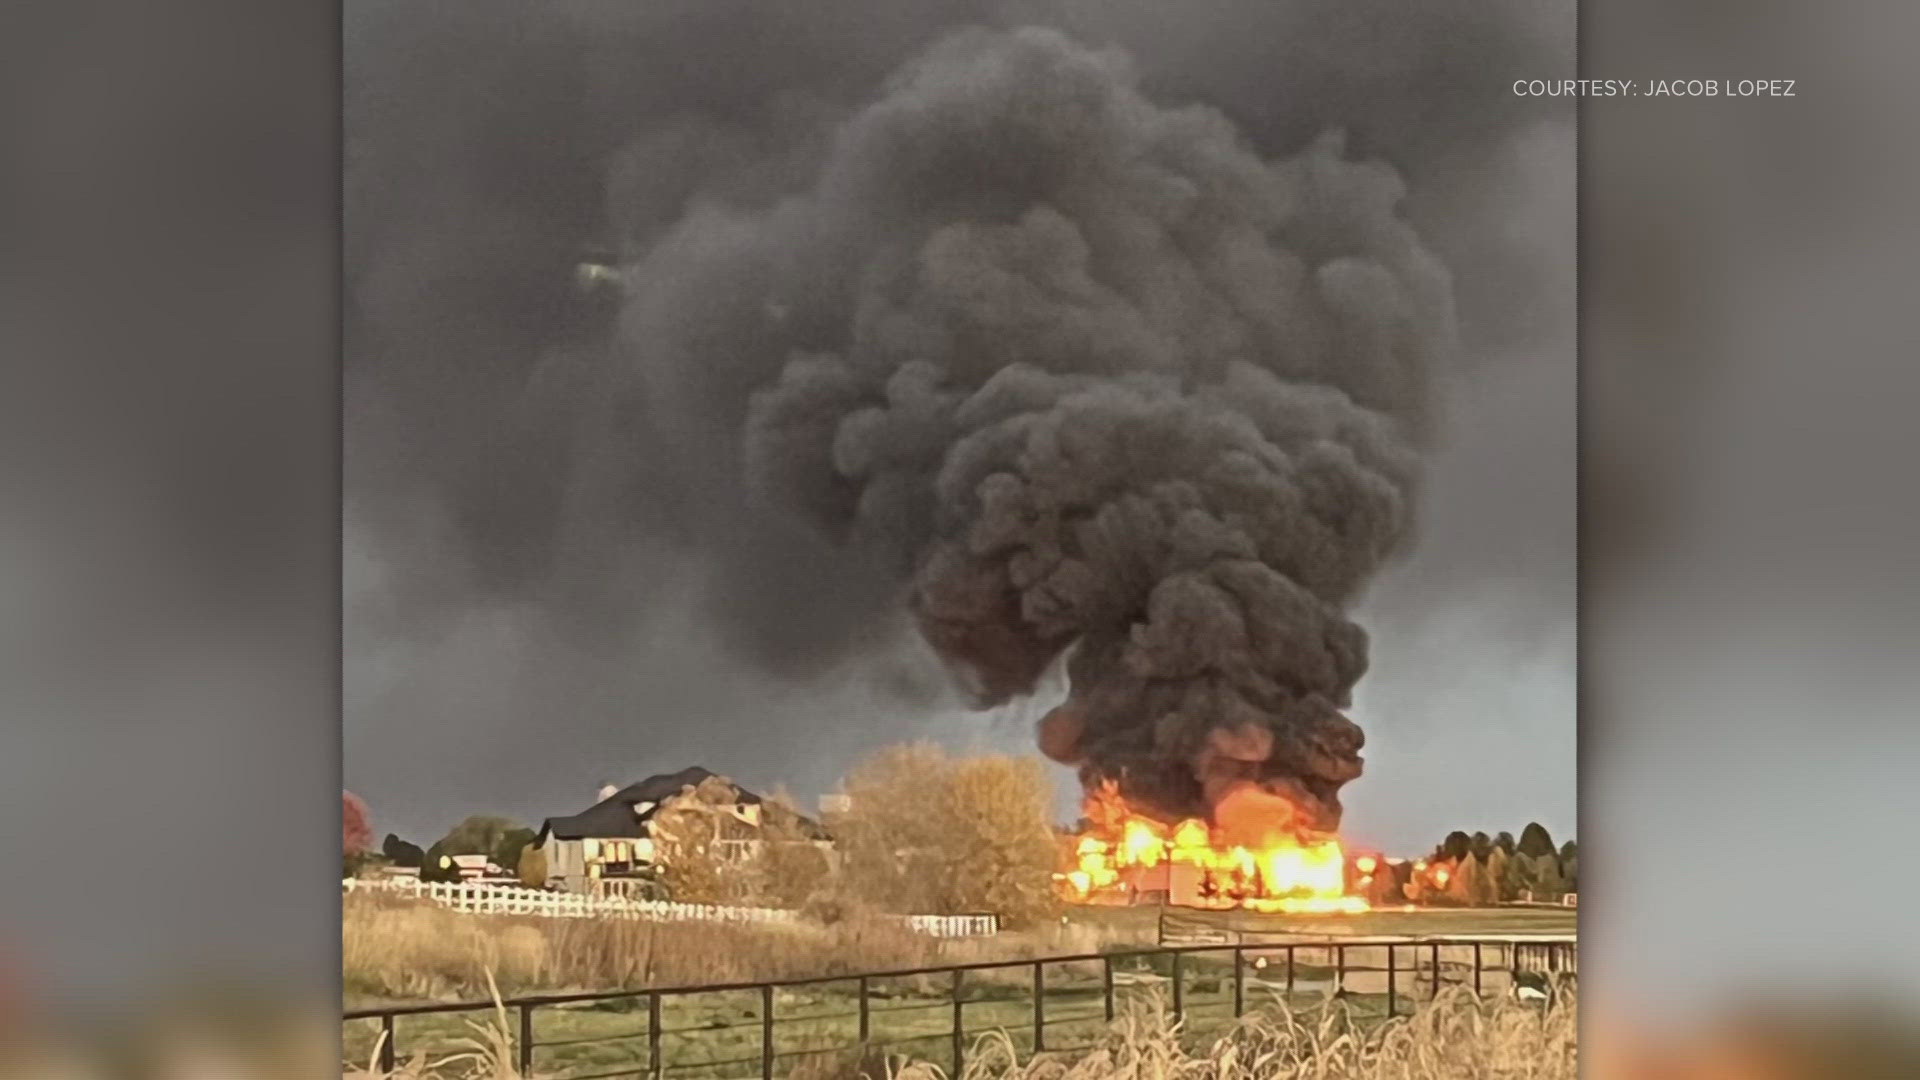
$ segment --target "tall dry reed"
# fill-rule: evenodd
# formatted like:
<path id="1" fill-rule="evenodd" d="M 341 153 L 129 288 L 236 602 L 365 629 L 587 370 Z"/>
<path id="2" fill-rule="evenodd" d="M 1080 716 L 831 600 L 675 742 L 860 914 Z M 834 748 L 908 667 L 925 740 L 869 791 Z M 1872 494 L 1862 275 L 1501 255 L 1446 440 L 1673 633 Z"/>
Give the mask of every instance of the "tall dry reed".
<path id="1" fill-rule="evenodd" d="M 938 962 L 939 946 L 935 940 L 876 918 L 848 918 L 832 926 L 651 921 L 598 918 L 579 919 L 474 915 L 411 899 L 356 895 L 343 899 L 343 984 L 348 1001 L 478 999 L 488 991 L 490 974 L 505 995 L 564 990 L 611 990 L 659 986 L 841 975 L 890 967 L 923 966 Z"/>
<path id="2" fill-rule="evenodd" d="M 1294 1011 L 1278 1000 L 1247 1015 L 1222 1035 L 1195 1045 L 1160 1003 L 1137 1004 L 1118 1018 L 1101 1044 L 1089 1051 L 1021 1060 L 1007 1033 L 996 1031 L 977 1040 L 959 1080 L 1575 1080 L 1578 1074 L 1577 995 L 1566 985 L 1548 1008 L 1503 998 L 1479 998 L 1464 988 L 1451 988 L 1410 1015 L 1385 1022 L 1359 1019 L 1343 1002 Z M 463 1051 L 434 1062 L 419 1058 L 389 1074 L 372 1067 L 344 1074 L 353 1080 L 522 1080 L 511 1068 L 507 1018 L 503 1010 L 486 1021 L 473 1023 L 474 1034 Z M 788 1073 L 788 1080 L 948 1080 L 944 1071 L 929 1063 L 891 1061 L 876 1051 L 812 1059 Z"/>
<path id="3" fill-rule="evenodd" d="M 752 924 L 473 915 L 410 898 L 357 892 L 343 898 L 343 982 L 347 1000 L 354 1004 L 403 1000 L 478 1000 L 487 992 L 489 972 L 506 996 L 562 990 L 616 990 L 656 986 L 834 976 L 942 964 L 1092 952 L 1115 943 L 1119 931 L 1049 924 L 986 939 L 935 940 L 867 910 L 843 907 L 832 913 L 832 923 Z"/>
<path id="4" fill-rule="evenodd" d="M 1410 1080 L 1573 1080 L 1577 1075 L 1577 1002 L 1572 986 L 1562 986 L 1550 1008 L 1502 997 L 1480 998 L 1465 988 L 1450 988 L 1409 1015 L 1383 1022 L 1361 1020 L 1345 1003 L 1334 1001 L 1307 1010 L 1292 1010 L 1279 1000 L 1248 1015 L 1223 1034 L 1196 1046 L 1182 1036 L 1179 1023 L 1157 1005 L 1138 1006 L 1120 1017 L 1099 1047 L 1081 1054 L 1044 1056 L 1022 1061 L 1004 1031 L 980 1038 L 959 1080 Z M 944 1080 L 946 1073 L 928 1062 L 912 1063 L 874 1080 Z"/>

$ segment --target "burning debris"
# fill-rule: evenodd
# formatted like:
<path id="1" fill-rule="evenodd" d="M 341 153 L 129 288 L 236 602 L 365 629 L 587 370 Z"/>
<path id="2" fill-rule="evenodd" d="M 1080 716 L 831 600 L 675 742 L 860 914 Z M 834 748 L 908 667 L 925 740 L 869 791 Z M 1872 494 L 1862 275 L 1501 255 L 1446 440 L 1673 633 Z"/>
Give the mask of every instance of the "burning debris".
<path id="1" fill-rule="evenodd" d="M 1408 532 L 1429 370 L 1452 339 L 1449 279 L 1397 213 L 1401 181 L 1385 166 L 1349 161 L 1336 134 L 1285 160 L 1263 161 L 1220 114 L 1202 107 L 1162 108 L 1140 94 L 1124 56 L 1086 49 L 1049 30 L 955 34 L 897 75 L 882 98 L 841 126 L 811 192 L 730 224 L 730 257 L 751 263 L 774 336 L 790 349 L 779 377 L 752 396 L 744 458 L 755 485 L 902 575 L 921 634 L 983 707 L 1032 693 L 1045 672 L 1064 662 L 1071 692 L 1037 727 L 1042 752 L 1074 767 L 1108 819 L 1075 870 L 1088 882 L 1137 867 L 1195 867 L 1203 894 L 1251 904 L 1345 906 L 1338 789 L 1361 773 L 1362 731 L 1341 713 L 1366 665 L 1366 636 L 1344 611 Z"/>

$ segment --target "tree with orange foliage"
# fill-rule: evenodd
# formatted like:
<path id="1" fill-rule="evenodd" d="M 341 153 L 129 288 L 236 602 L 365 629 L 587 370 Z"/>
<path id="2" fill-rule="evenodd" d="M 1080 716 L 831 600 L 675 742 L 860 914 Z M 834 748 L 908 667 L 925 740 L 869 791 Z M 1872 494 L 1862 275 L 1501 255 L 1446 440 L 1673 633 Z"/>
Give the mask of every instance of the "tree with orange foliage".
<path id="1" fill-rule="evenodd" d="M 350 792 L 343 791 L 343 874 L 350 876 L 357 872 L 373 843 L 373 834 L 369 812 L 363 800 Z"/>
<path id="2" fill-rule="evenodd" d="M 1052 879 L 1060 856 L 1051 826 L 1052 788 L 1039 760 L 1000 755 L 956 759 L 930 743 L 884 749 L 857 767 L 844 783 L 850 807 L 836 825 L 836 844 L 842 864 L 839 886 L 863 902 L 896 912 L 934 914 L 992 912 L 1014 925 L 1052 915 L 1057 906 Z"/>

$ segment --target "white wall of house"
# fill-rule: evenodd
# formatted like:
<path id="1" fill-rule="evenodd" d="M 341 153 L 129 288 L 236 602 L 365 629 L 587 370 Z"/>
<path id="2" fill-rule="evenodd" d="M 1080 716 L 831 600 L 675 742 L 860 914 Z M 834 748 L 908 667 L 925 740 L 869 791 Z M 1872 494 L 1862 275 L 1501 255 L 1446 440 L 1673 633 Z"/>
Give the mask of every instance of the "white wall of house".
<path id="1" fill-rule="evenodd" d="M 547 853 L 549 880 L 560 879 L 569 891 L 584 891 L 585 867 L 582 851 L 582 841 L 549 837 L 544 846 Z"/>
<path id="2" fill-rule="evenodd" d="M 609 862 L 631 864 L 651 862 L 654 856 L 652 840 L 645 838 L 588 838 L 568 840 L 549 836 L 545 847 L 549 861 L 549 880 L 558 879 L 568 891 L 589 892 L 603 865 Z"/>

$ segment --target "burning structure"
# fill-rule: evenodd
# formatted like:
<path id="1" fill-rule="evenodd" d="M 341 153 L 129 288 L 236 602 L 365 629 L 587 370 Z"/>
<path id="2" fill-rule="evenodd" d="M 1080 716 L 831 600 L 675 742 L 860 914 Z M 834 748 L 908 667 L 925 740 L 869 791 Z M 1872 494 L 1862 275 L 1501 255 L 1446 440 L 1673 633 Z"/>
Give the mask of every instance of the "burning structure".
<path id="1" fill-rule="evenodd" d="M 1071 868 L 1057 876 L 1066 899 L 1082 902 L 1129 902 L 1140 897 L 1160 897 L 1172 903 L 1198 907 L 1246 907 L 1256 910 L 1295 913 L 1355 912 L 1368 909 L 1366 898 L 1353 892 L 1370 884 L 1374 857 L 1360 856 L 1351 868 L 1338 838 L 1331 835 L 1304 838 L 1282 829 L 1254 835 L 1238 834 L 1191 817 L 1171 827 L 1131 811 L 1111 781 L 1088 796 L 1088 828 L 1072 842 Z"/>
<path id="2" fill-rule="evenodd" d="M 810 188 L 763 210 L 697 214 L 642 261 L 629 326 L 648 326 L 671 282 L 730 283 L 752 299 L 752 331 L 683 335 L 781 356 L 744 415 L 743 464 L 755 491 L 792 507 L 896 581 L 924 638 L 980 708 L 1030 694 L 1062 666 L 1071 690 L 1037 725 L 1040 750 L 1080 771 L 1092 823 L 1068 885 L 1089 895 L 1121 875 L 1165 867 L 1203 901 L 1323 910 L 1350 906 L 1338 830 L 1341 786 L 1361 774 L 1362 731 L 1342 713 L 1366 664 L 1366 637 L 1346 609 L 1408 533 L 1430 371 L 1453 337 L 1450 281 L 1397 212 L 1403 186 L 1387 166 L 1350 160 L 1337 132 L 1277 161 L 1256 155 L 1223 115 L 1203 107 L 1162 108 L 1141 94 L 1127 60 L 1046 30 L 960 32 L 937 43 L 835 131 Z"/>

